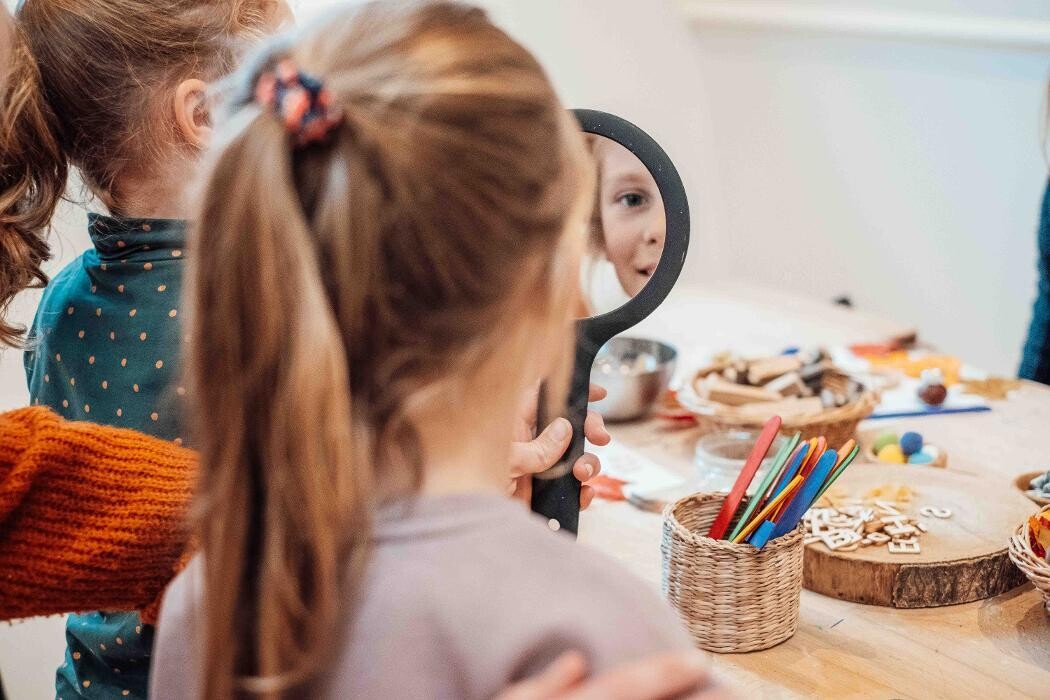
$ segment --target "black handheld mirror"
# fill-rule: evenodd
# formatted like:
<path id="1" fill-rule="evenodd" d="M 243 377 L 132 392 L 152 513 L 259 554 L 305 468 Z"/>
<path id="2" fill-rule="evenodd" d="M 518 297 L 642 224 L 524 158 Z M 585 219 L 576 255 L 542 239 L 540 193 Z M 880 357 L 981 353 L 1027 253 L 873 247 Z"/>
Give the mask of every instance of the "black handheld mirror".
<path id="1" fill-rule="evenodd" d="M 549 519 L 551 528 L 578 532 L 580 483 L 572 473 L 572 466 L 583 454 L 591 368 L 598 352 L 606 342 L 645 319 L 662 303 L 676 283 L 684 264 L 691 232 L 687 196 L 676 168 L 659 144 L 637 126 L 617 116 L 600 111 L 581 109 L 572 110 L 585 133 L 598 170 L 597 189 L 588 252 L 579 279 L 591 316 L 577 321 L 576 356 L 566 415 L 574 430 L 570 447 L 557 465 L 533 479 L 532 510 Z"/>

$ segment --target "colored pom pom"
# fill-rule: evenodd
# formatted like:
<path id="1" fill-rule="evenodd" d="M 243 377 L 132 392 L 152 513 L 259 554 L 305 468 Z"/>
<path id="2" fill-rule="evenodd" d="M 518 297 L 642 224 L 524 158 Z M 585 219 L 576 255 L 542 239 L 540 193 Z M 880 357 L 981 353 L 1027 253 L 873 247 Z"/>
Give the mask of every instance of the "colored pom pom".
<path id="1" fill-rule="evenodd" d="M 902 435 L 899 443 L 902 450 L 905 455 L 910 456 L 922 450 L 924 444 L 922 436 L 915 432 L 907 432 Z"/>
<path id="2" fill-rule="evenodd" d="M 929 406 L 939 406 L 943 404 L 947 397 L 947 388 L 942 384 L 930 384 L 921 388 L 918 393 L 920 399 Z"/>
<path id="3" fill-rule="evenodd" d="M 908 463 L 916 465 L 925 465 L 932 464 L 935 458 L 930 454 L 924 451 L 920 451 L 913 454 L 908 457 Z"/>
<path id="4" fill-rule="evenodd" d="M 899 445 L 893 444 L 889 444 L 882 448 L 877 454 L 879 461 L 885 463 L 904 464 L 906 461 L 905 456 Z"/>
<path id="5" fill-rule="evenodd" d="M 887 432 L 879 435 L 876 439 L 873 446 L 875 453 L 878 454 L 882 449 L 888 445 L 895 445 L 899 443 L 899 436 L 895 433 L 891 432 Z"/>

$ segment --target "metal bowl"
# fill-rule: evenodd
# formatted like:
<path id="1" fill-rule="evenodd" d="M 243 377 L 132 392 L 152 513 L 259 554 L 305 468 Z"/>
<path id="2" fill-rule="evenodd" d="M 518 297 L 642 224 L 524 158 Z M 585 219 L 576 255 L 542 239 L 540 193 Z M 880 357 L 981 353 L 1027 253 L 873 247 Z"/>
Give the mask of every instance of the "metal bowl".
<path id="1" fill-rule="evenodd" d="M 674 370 L 677 352 L 672 346 L 650 339 L 622 337 L 612 339 L 601 348 L 592 366 L 591 382 L 605 388 L 608 392 L 607 397 L 593 406 L 606 420 L 612 422 L 636 420 L 647 416 L 667 389 Z"/>

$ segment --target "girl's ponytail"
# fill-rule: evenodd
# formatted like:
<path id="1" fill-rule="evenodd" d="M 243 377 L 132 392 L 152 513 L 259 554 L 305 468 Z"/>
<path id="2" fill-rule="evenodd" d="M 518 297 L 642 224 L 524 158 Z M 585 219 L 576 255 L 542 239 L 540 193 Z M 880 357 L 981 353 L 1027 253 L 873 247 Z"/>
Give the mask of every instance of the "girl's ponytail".
<path id="1" fill-rule="evenodd" d="M 16 27 L 6 33 L 10 41 L 4 56 L 0 56 L 0 345 L 17 346 L 23 329 L 3 320 L 8 306 L 16 294 L 28 287 L 46 285 L 47 278 L 41 266 L 50 257 L 46 233 L 55 208 L 65 192 L 68 164 L 56 131 L 56 121 L 43 93 L 37 64 L 20 30 Z"/>
<path id="2" fill-rule="evenodd" d="M 192 317 L 191 375 L 202 428 L 199 443 L 203 463 L 197 516 L 204 559 L 204 659 L 202 697 L 281 697 L 310 678 L 324 659 L 339 621 L 341 591 L 358 584 L 367 556 L 373 498 L 370 454 L 372 442 L 367 420 L 352 414 L 348 360 L 336 310 L 325 286 L 325 247 L 307 220 L 286 133 L 278 119 L 262 113 L 225 148 L 210 177 L 194 239 L 206 242 L 213 254 L 195 256 L 190 293 L 197 308 Z"/>

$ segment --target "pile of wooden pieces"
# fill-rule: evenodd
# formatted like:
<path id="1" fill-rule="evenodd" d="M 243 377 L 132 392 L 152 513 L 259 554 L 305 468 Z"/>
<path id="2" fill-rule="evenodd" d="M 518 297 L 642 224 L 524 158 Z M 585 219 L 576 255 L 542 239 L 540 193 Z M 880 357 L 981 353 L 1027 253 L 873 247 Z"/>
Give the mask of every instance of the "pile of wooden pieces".
<path id="1" fill-rule="evenodd" d="M 726 354 L 716 357 L 712 363 L 698 372 L 693 386 L 701 399 L 738 408 L 745 414 L 750 410 L 759 415 L 777 414 L 786 419 L 819 413 L 826 409 L 844 406 L 857 400 L 864 391 L 864 386 L 836 367 L 823 350 L 811 350 L 794 354 L 752 359 L 743 359 Z"/>
<path id="2" fill-rule="evenodd" d="M 891 554 L 921 554 L 921 536 L 930 530 L 928 526 L 922 519 L 902 512 L 904 505 L 895 501 L 851 499 L 841 499 L 833 506 L 810 508 L 804 519 L 805 545 L 822 542 L 832 551 L 848 552 L 870 546 L 886 546 Z M 922 518 L 951 518 L 951 510 L 932 506 L 925 506 L 918 511 Z"/>

